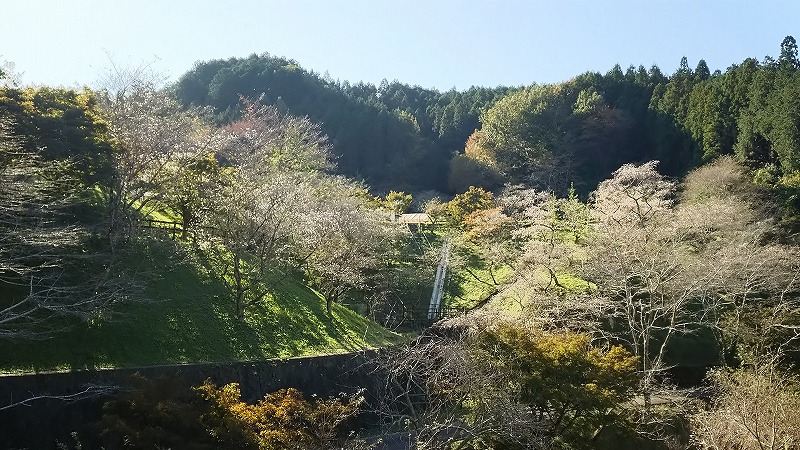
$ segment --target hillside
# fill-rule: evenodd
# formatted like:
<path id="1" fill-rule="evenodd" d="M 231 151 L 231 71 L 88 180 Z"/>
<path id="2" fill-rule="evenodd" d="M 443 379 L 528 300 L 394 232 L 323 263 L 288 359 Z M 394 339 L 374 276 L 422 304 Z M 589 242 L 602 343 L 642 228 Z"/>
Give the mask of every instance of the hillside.
<path id="1" fill-rule="evenodd" d="M 366 448 L 364 430 L 349 418 L 365 411 L 388 432 L 406 435 L 414 448 L 762 448 L 765 435 L 779 448 L 797 448 L 800 426 L 800 288 L 800 63 L 796 41 L 787 35 L 778 58 L 751 59 L 712 74 L 702 59 L 692 70 L 686 57 L 672 76 L 642 66 L 583 73 L 563 83 L 441 92 L 395 82 L 374 85 L 335 81 L 299 67 L 293 60 L 265 55 L 198 63 L 171 87 L 139 71 L 117 71 L 99 91 L 0 85 L 0 371 L 38 380 L 41 371 L 284 358 L 383 347 L 369 355 L 380 393 L 306 401 L 290 380 L 253 406 L 242 402 L 238 385 L 203 385 L 151 397 L 147 387 L 104 399 L 102 428 L 87 430 L 92 436 L 148 448 Z M 35 391 L 0 402 L 3 414 L 38 398 Z M 432 325 L 411 339 L 391 331 Z"/>
<path id="2" fill-rule="evenodd" d="M 562 83 L 505 88 L 473 87 L 467 90 L 442 92 L 396 81 L 376 85 L 332 80 L 300 67 L 295 61 L 266 54 L 199 62 L 174 85 L 176 96 L 184 106 L 211 106 L 220 124 L 235 119 L 240 94 L 298 115 L 305 115 L 320 123 L 333 145 L 338 173 L 365 180 L 374 191 L 403 190 L 417 194 L 436 190 L 450 196 L 464 191 L 472 184 L 495 190 L 506 184 L 523 184 L 564 195 L 572 185 L 583 199 L 623 163 L 659 160 L 662 172 L 678 178 L 694 168 L 721 155 L 734 154 L 759 175 L 759 180 L 779 187 L 788 203 L 797 198 L 795 180 L 797 138 L 790 125 L 797 122 L 797 44 L 789 35 L 780 44 L 780 57 L 752 58 L 731 65 L 726 71 L 711 72 L 703 58 L 693 68 L 685 57 L 673 75 L 663 73 L 658 66 L 615 66 L 606 72 L 586 72 Z"/>
<path id="3" fill-rule="evenodd" d="M 241 95 L 298 116 L 307 116 L 319 123 L 332 144 L 338 172 L 365 181 L 375 191 L 403 190 L 417 192 L 428 190 L 448 191 L 447 176 L 449 161 L 453 153 L 461 151 L 467 138 L 479 125 L 479 114 L 495 101 L 515 89 L 504 87 L 474 87 L 462 92 L 454 90 L 443 92 L 386 80 L 379 87 L 368 83 L 333 80 L 301 67 L 295 61 L 265 54 L 200 62 L 182 76 L 174 86 L 176 98 L 185 106 L 211 106 L 215 122 L 226 123 L 237 119 Z"/>
<path id="4" fill-rule="evenodd" d="M 202 148 L 196 150 L 193 162 L 183 159 L 202 129 L 198 121 L 174 109 L 165 114 L 163 98 L 147 90 L 139 98 L 119 100 L 142 109 L 124 112 L 129 122 L 122 122 L 98 104 L 106 100 L 92 92 L 61 89 L 3 87 L 0 91 L 0 336 L 0 371 L 33 371 L 93 367 L 122 367 L 203 361 L 249 360 L 345 351 L 391 344 L 401 337 L 324 296 L 309 286 L 325 289 L 329 298 L 341 289 L 364 285 L 362 264 L 379 264 L 368 258 L 375 240 L 353 241 L 367 235 L 335 228 L 360 224 L 375 233 L 387 231 L 388 219 L 356 197 L 358 188 L 345 180 L 327 177 L 315 169 L 289 171 L 285 166 L 257 182 L 240 180 L 232 190 L 234 169 L 222 166 Z M 181 236 L 146 227 L 151 219 L 175 221 L 187 231 Z M 309 137 L 316 131 L 309 123 L 282 117 L 280 132 L 292 126 L 305 127 Z M 350 264 L 345 281 L 340 276 L 346 256 L 341 250 L 361 259 Z M 247 202 L 234 211 L 230 195 Z M 264 205 L 265 196 L 272 194 L 273 204 Z M 324 205 L 337 215 L 322 214 Z"/>
<path id="5" fill-rule="evenodd" d="M 347 351 L 382 346 L 397 342 L 402 338 L 343 306 L 334 305 L 332 317 L 327 315 L 324 298 L 294 277 L 273 281 L 273 291 L 267 300 L 248 311 L 243 319 L 236 319 L 234 305 L 221 282 L 170 240 L 153 238 L 140 239 L 137 251 L 126 258 L 126 265 L 136 266 L 146 301 L 135 303 L 124 303 L 108 314 L 95 317 L 85 324 L 74 322 L 72 328 L 46 340 L 0 341 L 0 372 L 39 371 L 104 367 L 129 367 L 205 361 L 241 361 Z"/>
<path id="6" fill-rule="evenodd" d="M 791 232 L 797 199 L 796 136 L 788 132 L 796 114 L 794 85 L 798 64 L 794 39 L 785 38 L 779 60 L 748 61 L 711 75 L 702 59 L 693 71 L 685 59 L 676 73 L 667 77 L 656 67 L 581 74 L 565 83 L 517 88 L 474 88 L 444 93 L 394 81 L 375 86 L 330 80 L 304 69 L 291 60 L 263 55 L 199 63 L 166 91 L 145 80 L 121 80 L 127 90 L 98 92 L 43 88 L 3 87 L 5 176 L 15 182 L 32 173 L 41 182 L 20 185 L 2 194 L 8 199 L 23 196 L 31 233 L 10 233 L 5 285 L 9 306 L 30 305 L 36 316 L 61 311 L 64 299 L 77 297 L 74 287 L 58 285 L 56 305 L 50 305 L 48 286 L 35 296 L 21 287 L 43 280 L 78 282 L 83 290 L 96 286 L 86 309 L 68 310 L 66 322 L 87 320 L 62 336 L 63 347 L 29 341 L 2 355 L 8 368 L 146 364 L 176 361 L 261 358 L 380 344 L 394 337 L 352 314 L 336 303 L 358 303 L 358 310 L 383 319 L 421 306 L 431 269 L 413 238 L 385 221 L 389 201 L 366 193 L 405 188 L 418 194 L 418 206 L 443 191 L 456 195 L 474 185 L 482 186 L 490 200 L 453 216 L 452 203 L 428 203 L 449 210 L 452 229 L 471 232 L 493 218 L 482 209 L 509 206 L 493 203 L 490 190 L 500 198 L 501 187 L 511 184 L 584 198 L 623 163 L 660 159 L 659 170 L 676 177 L 703 162 L 734 153 L 758 183 L 773 190 L 779 201 L 777 220 L 790 226 L 777 232 Z M 451 287 L 452 305 L 473 304 L 497 288 L 494 277 L 455 270 Z M 175 248 L 132 232 L 161 208 L 186 231 Z M 509 275 L 519 249 L 502 241 L 512 235 L 500 234 L 497 245 L 510 246 L 502 259 L 485 248 L 476 268 L 485 261 Z M 7 334 L 27 332 L 27 313 L 11 317 Z M 134 302 L 115 291 L 123 281 L 141 285 Z M 17 150 L 31 153 L 27 166 L 15 157 Z M 155 244 L 163 266 L 142 263 L 153 258 Z M 11 224 L 21 208 L 17 204 L 8 209 Z M 86 212 L 87 192 L 98 194 Z M 488 237 L 479 234 L 471 246 L 481 246 Z M 331 308 L 332 318 L 321 313 L 318 303 Z M 48 255 L 47 246 L 58 247 L 63 254 Z M 118 260 L 120 250 L 128 253 L 133 260 Z M 80 277 L 105 272 L 106 279 Z M 460 290 L 480 292 L 468 299 Z M 16 295 L 32 297 L 14 305 Z M 336 173 L 362 179 L 361 184 Z"/>

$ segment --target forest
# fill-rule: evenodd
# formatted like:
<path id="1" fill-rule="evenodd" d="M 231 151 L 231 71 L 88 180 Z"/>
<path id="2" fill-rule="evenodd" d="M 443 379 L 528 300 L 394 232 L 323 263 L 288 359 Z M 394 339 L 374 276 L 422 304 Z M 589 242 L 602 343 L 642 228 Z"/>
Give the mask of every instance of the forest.
<path id="1" fill-rule="evenodd" d="M 267 54 L 199 62 L 170 85 L 144 68 L 116 68 L 94 89 L 17 85 L 12 74 L 0 72 L 0 372 L 7 374 L 219 361 L 241 361 L 377 349 L 374 372 L 382 381 L 379 399 L 355 391 L 321 399 L 288 386 L 253 404 L 243 401 L 238 384 L 215 385 L 212 379 L 188 389 L 165 387 L 165 381 L 138 379 L 132 389 L 85 394 L 107 399 L 92 424 L 60 438 L 56 448 L 134 448 L 389 449 L 385 436 L 402 436 L 413 449 L 787 449 L 800 447 L 800 248 L 800 64 L 796 40 L 788 35 L 780 44 L 778 58 L 748 59 L 712 73 L 703 59 L 692 69 L 685 56 L 673 75 L 642 66 L 583 73 L 563 83 L 441 91 L 385 80 L 378 85 L 335 80 L 301 67 L 296 61 Z M 0 400 L 0 421 L 34 399 Z M 442 280 L 442 305 L 429 306 L 434 278 Z M 423 223 L 409 225 L 396 218 L 425 212 Z"/>

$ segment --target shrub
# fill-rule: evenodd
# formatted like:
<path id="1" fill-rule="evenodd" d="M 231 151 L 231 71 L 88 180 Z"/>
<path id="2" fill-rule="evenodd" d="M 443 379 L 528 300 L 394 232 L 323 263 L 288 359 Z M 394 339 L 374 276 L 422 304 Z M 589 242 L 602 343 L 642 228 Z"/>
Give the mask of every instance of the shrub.
<path id="1" fill-rule="evenodd" d="M 335 398 L 307 401 L 299 391 L 293 388 L 280 390 L 266 395 L 262 400 L 253 405 L 242 402 L 238 383 L 232 383 L 219 387 L 208 380 L 194 389 L 202 398 L 210 403 L 212 409 L 202 418 L 209 432 L 221 442 L 234 448 L 256 448 L 262 450 L 297 449 L 312 450 L 331 448 L 341 440 L 340 425 L 359 411 L 359 406 L 363 400 L 362 396 L 356 395 L 343 399 Z"/>

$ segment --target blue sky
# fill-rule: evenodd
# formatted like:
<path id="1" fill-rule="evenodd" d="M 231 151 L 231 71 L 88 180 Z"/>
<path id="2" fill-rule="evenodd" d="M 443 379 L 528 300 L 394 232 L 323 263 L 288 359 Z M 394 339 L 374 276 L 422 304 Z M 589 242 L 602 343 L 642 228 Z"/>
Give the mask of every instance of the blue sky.
<path id="1" fill-rule="evenodd" d="M 781 39 L 790 34 L 800 39 L 800 0 L 748 1 L 736 0 L 564 0 L 560 1 L 350 0 L 238 1 L 178 0 L 13 0 L 3 3 L 0 24 L 0 61 L 12 61 L 25 83 L 68 86 L 93 85 L 110 66 L 110 58 L 118 65 L 152 64 L 153 69 L 174 80 L 198 61 L 267 52 L 296 60 L 302 67 L 343 80 L 379 83 L 382 78 L 439 89 L 560 82 L 588 70 L 605 72 L 618 62 L 621 66 L 657 64 L 667 75 L 675 71 L 683 55 L 693 68 L 702 57 L 712 70 L 723 69 L 748 57 L 778 56 Z"/>

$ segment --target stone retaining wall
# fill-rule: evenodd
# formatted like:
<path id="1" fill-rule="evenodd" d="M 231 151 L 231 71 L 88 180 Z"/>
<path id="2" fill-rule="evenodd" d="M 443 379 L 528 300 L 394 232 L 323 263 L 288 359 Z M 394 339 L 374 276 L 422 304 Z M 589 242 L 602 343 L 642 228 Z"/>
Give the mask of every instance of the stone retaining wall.
<path id="1" fill-rule="evenodd" d="M 89 385 L 114 386 L 124 388 L 130 383 L 131 376 L 137 373 L 152 380 L 162 377 L 171 377 L 187 388 L 201 383 L 208 378 L 218 385 L 234 382 L 240 383 L 243 401 L 254 402 L 265 394 L 282 388 L 295 387 L 307 395 L 315 394 L 324 397 L 366 389 L 367 402 L 377 394 L 378 382 L 382 377 L 373 372 L 375 352 L 354 353 L 251 362 L 206 363 L 106 370 L 91 370 L 0 376 L 0 407 L 38 395 L 67 396 L 82 392 Z M 0 449 L 26 448 L 35 449 L 55 448 L 55 441 L 68 442 L 69 433 L 97 420 L 101 414 L 101 406 L 108 397 L 96 397 L 72 402 L 50 399 L 32 401 L 29 406 L 19 406 L 0 412 Z"/>

